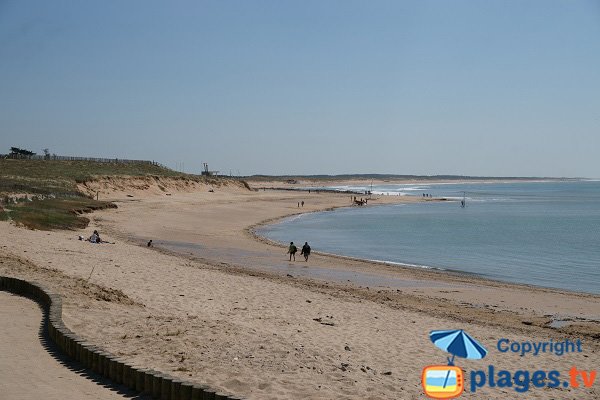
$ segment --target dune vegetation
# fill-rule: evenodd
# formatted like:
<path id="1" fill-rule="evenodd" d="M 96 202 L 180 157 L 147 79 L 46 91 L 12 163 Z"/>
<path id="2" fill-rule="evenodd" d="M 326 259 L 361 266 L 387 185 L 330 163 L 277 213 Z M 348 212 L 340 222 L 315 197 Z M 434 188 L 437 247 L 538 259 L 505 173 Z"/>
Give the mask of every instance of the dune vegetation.
<path id="1" fill-rule="evenodd" d="M 0 220 L 9 220 L 19 225 L 32 229 L 48 230 L 55 229 L 73 229 L 86 227 L 89 220 L 81 215 L 102 208 L 116 207 L 113 203 L 97 200 L 79 191 L 77 185 L 103 176 L 132 177 L 141 177 L 148 176 L 198 179 L 200 177 L 180 173 L 152 163 L 132 163 L 80 161 L 37 160 L 25 159 L 0 159 Z"/>

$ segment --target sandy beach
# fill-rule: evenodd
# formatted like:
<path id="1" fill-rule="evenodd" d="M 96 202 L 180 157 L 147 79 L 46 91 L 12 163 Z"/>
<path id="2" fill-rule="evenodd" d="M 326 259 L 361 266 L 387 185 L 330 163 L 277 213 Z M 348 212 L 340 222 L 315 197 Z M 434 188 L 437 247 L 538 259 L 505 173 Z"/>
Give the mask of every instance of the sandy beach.
<path id="1" fill-rule="evenodd" d="M 115 202 L 119 208 L 95 212 L 87 229 L 80 231 L 30 231 L 0 221 L 0 274 L 42 281 L 64 296 L 64 320 L 71 330 L 127 360 L 250 399 L 422 399 L 421 372 L 426 365 L 446 363 L 446 354 L 431 343 L 427 333 L 439 329 L 463 329 L 486 345 L 490 354 L 483 360 L 461 360 L 456 363 L 466 371 L 484 369 L 489 365 L 508 370 L 556 370 L 566 377 L 571 366 L 587 371 L 597 369 L 600 349 L 600 296 L 490 281 L 472 275 L 408 268 L 324 254 L 318 252 L 318 243 L 311 243 L 315 251 L 307 264 L 298 254 L 295 262 L 289 262 L 285 247 L 257 237 L 253 232 L 255 226 L 296 214 L 350 206 L 351 195 L 277 190 L 251 191 L 241 184 L 214 185 L 172 183 L 164 188 L 142 182 L 134 185 L 124 180 L 98 180 L 81 189 Z M 590 388 L 532 388 L 520 394 L 513 388 L 482 387 L 475 393 L 463 393 L 464 398 L 510 398 L 545 399 L 600 398 L 599 383 Z M 538 355 L 498 352 L 495 344 L 504 337 L 517 342 L 581 339 L 583 351 L 579 353 Z M 369 202 L 368 206 L 425 199 L 401 196 L 382 196 Z M 97 228 L 103 239 L 115 244 L 98 245 L 78 240 L 78 235 L 88 236 Z M 275 186 L 270 182 L 260 182 L 260 188 Z M 154 247 L 145 245 L 152 238 Z"/>

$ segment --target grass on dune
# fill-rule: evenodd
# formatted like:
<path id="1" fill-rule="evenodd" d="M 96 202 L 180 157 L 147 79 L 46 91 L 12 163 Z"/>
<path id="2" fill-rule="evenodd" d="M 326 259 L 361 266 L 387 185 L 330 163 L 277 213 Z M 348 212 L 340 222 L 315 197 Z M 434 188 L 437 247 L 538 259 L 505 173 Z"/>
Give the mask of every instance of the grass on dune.
<path id="1" fill-rule="evenodd" d="M 223 182 L 218 177 L 204 177 L 177 172 L 161 166 L 142 162 L 123 163 L 115 162 L 46 160 L 12 159 L 0 159 L 0 220 L 11 220 L 18 225 L 41 230 L 85 228 L 90 221 L 79 215 L 94 210 L 117 206 L 111 203 L 99 201 L 86 197 L 78 191 L 77 184 L 91 180 L 97 177 L 142 177 L 147 176 L 199 181 L 218 186 Z M 247 183 L 243 182 L 248 189 Z M 22 197 L 26 194 L 27 198 Z"/>
<path id="2" fill-rule="evenodd" d="M 9 216 L 6 210 L 1 206 L 0 207 L 0 221 L 5 221 L 9 219 Z"/>
<path id="3" fill-rule="evenodd" d="M 183 177 L 187 175 L 148 163 L 105 163 L 90 161 L 21 160 L 0 159 L 0 220 L 12 220 L 18 225 L 41 230 L 85 228 L 90 221 L 79 215 L 93 210 L 114 207 L 112 203 L 98 201 L 85 197 L 77 190 L 77 184 L 101 176 L 135 176 Z M 35 195 L 16 202 L 10 198 L 22 194 Z"/>
<path id="4" fill-rule="evenodd" d="M 192 177 L 189 175 L 183 174 L 160 166 L 147 163 L 107 163 L 88 161 L 23 160 L 0 159 L 0 193 L 24 193 L 50 195 L 48 194 L 72 196 L 79 195 L 76 184 L 86 181 L 98 176 L 127 176 Z"/>
<path id="5" fill-rule="evenodd" d="M 9 219 L 13 221 L 18 225 L 26 227 L 30 229 L 47 230 L 60 229 L 74 229 L 85 228 L 88 224 L 90 220 L 80 215 L 96 210 L 107 208 L 117 208 L 113 203 L 93 200 L 83 197 L 77 198 L 58 198 L 38 200 L 37 199 L 21 201 L 11 205 L 4 212 L 4 218 L 0 214 L 0 219 Z"/>

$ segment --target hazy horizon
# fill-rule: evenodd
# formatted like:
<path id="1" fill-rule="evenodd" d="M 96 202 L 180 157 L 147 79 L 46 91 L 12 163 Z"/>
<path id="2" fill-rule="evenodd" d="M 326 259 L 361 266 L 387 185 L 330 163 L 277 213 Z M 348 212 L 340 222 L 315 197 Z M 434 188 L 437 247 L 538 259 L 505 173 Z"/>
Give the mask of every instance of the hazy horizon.
<path id="1" fill-rule="evenodd" d="M 447 179 L 497 179 L 516 179 L 520 180 L 537 179 L 559 180 L 563 179 L 568 180 L 596 180 L 599 178 L 579 177 L 566 177 L 544 176 L 494 176 L 472 175 L 456 175 L 442 174 L 426 175 L 404 174 L 368 173 L 342 173 L 338 174 L 301 174 L 279 175 L 274 175 L 258 174 L 239 176 L 241 178 L 263 177 L 272 178 L 291 178 L 295 177 L 304 178 L 359 178 L 372 179 L 401 178 L 412 178 Z"/>
<path id="2" fill-rule="evenodd" d="M 600 177 L 600 55 L 600 3 L 596 1 L 518 1 L 490 2 L 466 1 L 330 1 L 279 2 L 275 1 L 156 1 L 54 2 L 0 0 L 0 154 L 15 146 L 41 154 L 44 147 L 59 155 L 155 160 L 177 170 L 199 174 L 203 162 L 225 175 L 284 175 L 347 174 L 450 175 L 498 177 Z"/>

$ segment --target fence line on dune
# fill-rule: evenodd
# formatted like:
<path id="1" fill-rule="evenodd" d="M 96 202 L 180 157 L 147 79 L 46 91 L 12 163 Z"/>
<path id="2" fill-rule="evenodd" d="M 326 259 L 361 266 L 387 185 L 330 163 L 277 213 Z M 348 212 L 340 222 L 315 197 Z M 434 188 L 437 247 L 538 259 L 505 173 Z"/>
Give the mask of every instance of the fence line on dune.
<path id="1" fill-rule="evenodd" d="M 137 164 L 146 164 L 153 165 L 165 168 L 169 168 L 164 165 L 155 161 L 145 160 L 138 160 L 114 158 L 81 157 L 52 155 L 33 155 L 27 156 L 15 154 L 0 154 L 0 158 L 7 159 L 34 160 L 70 161 L 86 161 L 106 163 L 114 163 Z"/>

